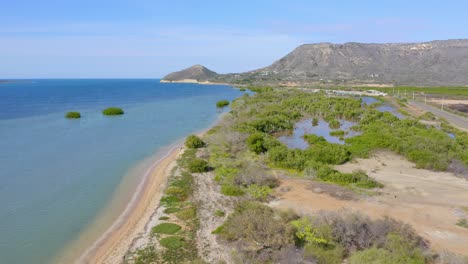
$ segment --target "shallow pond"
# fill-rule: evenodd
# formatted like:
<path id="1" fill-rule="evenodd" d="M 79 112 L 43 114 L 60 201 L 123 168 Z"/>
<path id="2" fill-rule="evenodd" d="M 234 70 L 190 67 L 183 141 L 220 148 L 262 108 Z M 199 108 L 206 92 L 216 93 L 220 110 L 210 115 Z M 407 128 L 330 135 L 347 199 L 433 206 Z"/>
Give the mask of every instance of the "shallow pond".
<path id="1" fill-rule="evenodd" d="M 343 120 L 339 120 L 341 125 L 340 129 L 330 129 L 327 122 L 320 120 L 317 126 L 312 126 L 312 119 L 306 119 L 296 123 L 296 124 L 292 134 L 290 135 L 278 137 L 280 141 L 288 146 L 288 148 L 303 149 L 307 149 L 309 145 L 303 136 L 307 134 L 314 134 L 319 136 L 323 136 L 328 142 L 333 143 L 344 144 L 344 140 L 340 140 L 339 137 L 329 135 L 331 131 L 343 130 L 348 133 L 343 136 L 346 138 L 354 136 L 360 133 L 349 129 L 353 126 L 357 124 L 350 121 Z"/>
<path id="2" fill-rule="evenodd" d="M 382 104 L 382 105 L 377 107 L 376 109 L 381 112 L 388 112 L 400 119 L 403 119 L 404 117 L 396 108 L 391 105 L 387 104 Z M 364 105 L 369 105 L 380 102 L 381 101 L 373 97 L 363 96 L 365 97 L 361 97 L 363 106 Z"/>

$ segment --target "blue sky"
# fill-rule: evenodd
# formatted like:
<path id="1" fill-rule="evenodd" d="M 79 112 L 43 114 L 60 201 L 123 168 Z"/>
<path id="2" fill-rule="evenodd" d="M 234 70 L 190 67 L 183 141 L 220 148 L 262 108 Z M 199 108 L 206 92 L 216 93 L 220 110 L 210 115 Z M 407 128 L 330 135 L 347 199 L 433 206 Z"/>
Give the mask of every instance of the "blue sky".
<path id="1" fill-rule="evenodd" d="M 135 0 L 131 1 L 109 0 L 54 1 L 44 0 L 0 0 L 0 78 L 159 78 L 170 72 L 196 64 L 202 64 L 213 70 L 221 73 L 246 71 L 265 66 L 285 55 L 300 44 L 319 42 L 410 42 L 457 38 L 468 38 L 468 1 L 462 1 L 366 1 L 273 1 L 179 1 Z"/>

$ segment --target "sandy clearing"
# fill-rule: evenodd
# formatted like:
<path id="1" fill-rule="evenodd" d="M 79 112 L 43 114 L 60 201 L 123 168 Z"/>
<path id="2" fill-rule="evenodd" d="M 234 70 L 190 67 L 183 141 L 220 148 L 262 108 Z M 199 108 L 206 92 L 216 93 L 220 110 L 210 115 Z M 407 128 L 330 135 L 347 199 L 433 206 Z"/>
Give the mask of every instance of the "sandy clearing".
<path id="1" fill-rule="evenodd" d="M 152 167 L 148 170 L 149 175 L 143 181 L 140 185 L 142 189 L 127 208 L 112 226 L 80 257 L 77 263 L 97 263 L 101 264 L 108 263 L 121 263 L 125 254 L 130 247 L 134 239 L 145 230 L 145 226 L 158 206 L 172 168 L 176 165 L 176 161 L 181 153 L 181 145 L 177 145 L 163 158 L 154 163 Z"/>
<path id="2" fill-rule="evenodd" d="M 389 216 L 412 225 L 420 235 L 429 240 L 433 248 L 440 250 L 448 250 L 458 253 L 468 255 L 468 230 L 454 225 L 461 217 L 468 217 L 468 213 L 461 208 L 468 206 L 468 181 L 456 177 L 450 173 L 436 172 L 414 168 L 414 164 L 395 154 L 387 152 L 381 152 L 369 159 L 359 159 L 355 162 L 337 166 L 338 171 L 349 172 L 355 169 L 364 169 L 369 175 L 385 185 L 380 195 L 366 197 L 358 200 L 339 200 L 327 194 L 312 192 L 318 183 L 297 179 L 282 179 L 281 186 L 278 190 L 290 190 L 285 192 L 278 191 L 276 195 L 278 199 L 272 202 L 271 206 L 281 208 L 291 208 L 301 213 L 311 213 L 323 210 L 333 210 L 348 209 L 361 211 L 373 218 Z"/>

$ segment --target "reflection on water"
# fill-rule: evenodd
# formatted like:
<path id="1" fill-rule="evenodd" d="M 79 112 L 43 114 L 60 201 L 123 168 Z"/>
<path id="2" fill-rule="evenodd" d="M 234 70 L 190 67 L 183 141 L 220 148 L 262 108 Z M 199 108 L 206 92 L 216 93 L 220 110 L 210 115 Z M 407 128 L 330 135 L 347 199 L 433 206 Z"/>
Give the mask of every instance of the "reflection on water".
<path id="1" fill-rule="evenodd" d="M 320 119 L 318 125 L 314 127 L 312 124 L 312 119 L 307 119 L 301 121 L 296 124 L 292 135 L 284 136 L 279 137 L 279 140 L 290 148 L 303 149 L 307 149 L 310 145 L 304 140 L 303 136 L 307 134 L 314 134 L 319 136 L 323 136 L 328 142 L 333 143 L 344 144 L 344 141 L 338 138 L 340 137 L 330 136 L 330 131 L 343 130 L 348 133 L 343 137 L 346 138 L 351 137 L 359 134 L 359 132 L 353 131 L 349 128 L 357 124 L 350 121 L 343 120 L 339 120 L 341 125 L 340 129 L 330 129 L 327 122 Z"/>
<path id="2" fill-rule="evenodd" d="M 382 105 L 376 108 L 378 111 L 383 112 L 388 112 L 392 114 L 396 117 L 400 119 L 403 119 L 404 117 L 396 108 L 391 105 L 385 104 Z M 363 106 L 364 105 L 370 105 L 381 101 L 373 97 L 369 97 L 367 96 L 365 97 L 361 97 Z"/>
<path id="3" fill-rule="evenodd" d="M 361 97 L 362 101 L 362 104 L 365 105 L 370 105 L 375 103 L 380 102 L 379 100 L 373 97 L 365 96 L 366 97 Z"/>

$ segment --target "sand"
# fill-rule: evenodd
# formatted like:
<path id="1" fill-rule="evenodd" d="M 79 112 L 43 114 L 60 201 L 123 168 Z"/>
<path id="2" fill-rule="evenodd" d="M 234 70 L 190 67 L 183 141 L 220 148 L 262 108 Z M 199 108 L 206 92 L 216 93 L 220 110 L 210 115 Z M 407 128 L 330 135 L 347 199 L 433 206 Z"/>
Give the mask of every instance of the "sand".
<path id="1" fill-rule="evenodd" d="M 389 216 L 409 224 L 422 236 L 428 240 L 433 248 L 437 250 L 447 250 L 461 254 L 468 255 L 468 229 L 457 226 L 456 222 L 462 218 L 468 218 L 468 181 L 457 177 L 451 173 L 437 172 L 415 168 L 413 164 L 402 157 L 389 152 L 381 152 L 369 159 L 359 159 L 355 162 L 345 164 L 337 167 L 340 171 L 349 172 L 355 169 L 363 169 L 372 177 L 385 185 L 380 195 L 361 197 L 357 199 L 341 200 L 331 196 L 324 191 L 316 191 L 320 185 L 311 181 L 298 179 L 282 179 L 276 195 L 277 199 L 270 203 L 271 206 L 281 208 L 290 208 L 305 214 L 317 212 L 321 210 L 338 210 L 345 209 L 359 211 L 373 218 Z"/>
<path id="2" fill-rule="evenodd" d="M 140 184 L 131 201 L 125 210 L 107 231 L 90 247 L 85 251 L 77 261 L 77 263 L 121 263 L 125 254 L 130 247 L 133 241 L 144 229 L 146 224 L 158 206 L 172 168 L 176 166 L 176 161 L 182 151 L 181 145 L 177 145 L 170 150 L 168 154 L 161 159 L 155 162 L 148 170 L 143 180 Z"/>

